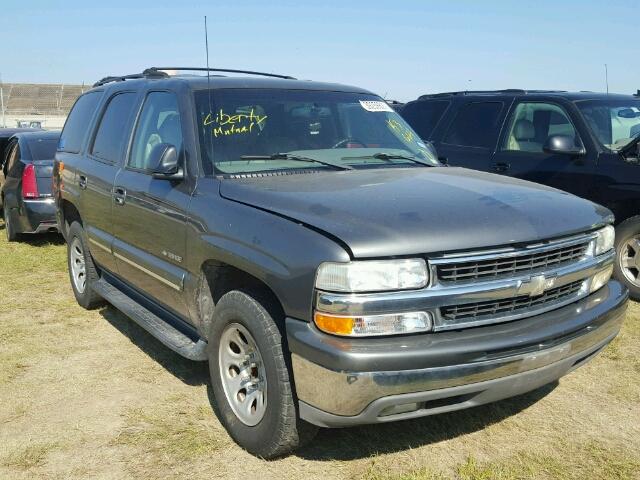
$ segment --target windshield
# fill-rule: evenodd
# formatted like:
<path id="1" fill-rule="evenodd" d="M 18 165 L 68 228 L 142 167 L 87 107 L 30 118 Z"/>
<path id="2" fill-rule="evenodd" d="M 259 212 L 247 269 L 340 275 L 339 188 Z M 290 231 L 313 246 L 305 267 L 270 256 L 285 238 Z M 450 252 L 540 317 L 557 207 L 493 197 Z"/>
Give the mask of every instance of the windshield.
<path id="1" fill-rule="evenodd" d="M 592 101 L 576 102 L 590 128 L 603 146 L 613 151 L 618 151 L 630 143 L 640 132 L 640 100 L 616 101 L 604 100 L 600 101 Z"/>
<path id="2" fill-rule="evenodd" d="M 404 120 L 379 97 L 369 94 L 305 90 L 261 89 L 220 89 L 195 92 L 198 126 L 205 174 L 217 173 L 232 174 L 294 169 L 311 169 L 374 168 L 378 167 L 438 165 L 434 151 L 430 145 L 424 143 Z"/>

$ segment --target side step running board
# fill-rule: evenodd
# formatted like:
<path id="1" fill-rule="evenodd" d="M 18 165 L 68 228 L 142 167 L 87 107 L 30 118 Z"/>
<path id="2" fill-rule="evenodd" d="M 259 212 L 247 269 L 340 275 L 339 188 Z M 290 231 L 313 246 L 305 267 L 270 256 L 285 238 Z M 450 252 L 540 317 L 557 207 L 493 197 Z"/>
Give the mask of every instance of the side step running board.
<path id="1" fill-rule="evenodd" d="M 93 289 L 102 297 L 169 348 L 184 357 L 194 361 L 202 361 L 207 360 L 206 348 L 207 343 L 201 339 L 195 342 L 159 317 L 135 301 L 104 279 L 100 279 L 93 285 Z"/>

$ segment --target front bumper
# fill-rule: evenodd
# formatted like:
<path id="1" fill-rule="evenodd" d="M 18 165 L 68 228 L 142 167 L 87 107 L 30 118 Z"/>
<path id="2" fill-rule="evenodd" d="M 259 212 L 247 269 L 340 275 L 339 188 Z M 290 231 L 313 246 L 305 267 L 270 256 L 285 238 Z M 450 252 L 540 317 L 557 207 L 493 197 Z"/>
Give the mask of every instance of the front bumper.
<path id="1" fill-rule="evenodd" d="M 471 407 L 527 392 L 554 381 L 590 360 L 617 335 L 623 320 L 628 293 L 620 283 L 612 280 L 606 286 L 582 300 L 543 314 L 515 321 L 463 330 L 399 337 L 360 339 L 334 337 L 320 332 L 310 323 L 287 319 L 287 333 L 301 418 L 320 426 L 333 427 L 400 420 Z"/>

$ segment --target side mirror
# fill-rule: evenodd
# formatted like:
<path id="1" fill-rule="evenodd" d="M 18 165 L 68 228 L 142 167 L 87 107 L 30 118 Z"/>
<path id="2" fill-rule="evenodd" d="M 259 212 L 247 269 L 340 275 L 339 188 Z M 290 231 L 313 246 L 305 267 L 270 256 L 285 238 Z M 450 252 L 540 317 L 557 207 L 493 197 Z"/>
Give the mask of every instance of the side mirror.
<path id="1" fill-rule="evenodd" d="M 550 135 L 542 148 L 544 152 L 550 154 L 559 154 L 575 156 L 580 156 L 585 154 L 585 149 L 576 146 L 574 137 L 566 135 Z"/>
<path id="2" fill-rule="evenodd" d="M 155 145 L 151 151 L 149 161 L 150 164 L 155 166 L 152 171 L 152 176 L 157 179 L 180 180 L 184 178 L 184 173 L 179 165 L 179 157 L 178 152 L 175 146 L 167 143 L 160 143 L 162 144 Z"/>

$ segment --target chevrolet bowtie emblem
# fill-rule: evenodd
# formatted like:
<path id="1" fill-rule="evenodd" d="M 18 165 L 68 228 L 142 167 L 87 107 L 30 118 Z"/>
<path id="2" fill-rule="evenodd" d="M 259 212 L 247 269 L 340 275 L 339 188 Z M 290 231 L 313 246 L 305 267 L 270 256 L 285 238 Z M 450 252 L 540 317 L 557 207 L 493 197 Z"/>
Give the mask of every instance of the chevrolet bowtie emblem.
<path id="1" fill-rule="evenodd" d="M 533 276 L 528 280 L 519 282 L 518 289 L 517 288 L 518 295 L 526 295 L 533 297 L 542 295 L 547 290 L 551 288 L 555 285 L 555 277 L 547 278 L 543 274 Z"/>

